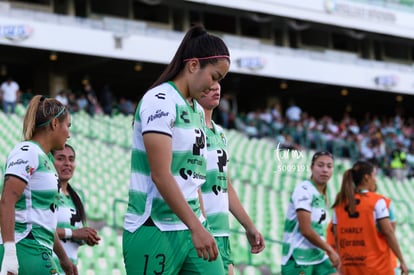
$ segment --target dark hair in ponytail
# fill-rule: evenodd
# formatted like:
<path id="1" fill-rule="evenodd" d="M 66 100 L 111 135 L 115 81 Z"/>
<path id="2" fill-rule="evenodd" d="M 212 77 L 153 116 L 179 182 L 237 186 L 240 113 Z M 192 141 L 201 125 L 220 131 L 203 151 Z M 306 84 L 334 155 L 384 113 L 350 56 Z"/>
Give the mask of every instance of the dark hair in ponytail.
<path id="1" fill-rule="evenodd" d="M 86 212 L 85 212 L 83 204 L 79 196 L 76 191 L 72 188 L 72 187 L 68 182 L 67 189 L 67 190 L 70 196 L 73 201 L 79 215 L 81 219 L 83 225 L 87 224 L 86 223 Z"/>
<path id="2" fill-rule="evenodd" d="M 373 172 L 374 168 L 373 164 L 369 162 L 365 161 L 357 161 L 351 169 L 346 170 L 343 176 L 341 188 L 340 192 L 337 195 L 334 203 L 333 208 L 342 204 L 346 204 L 349 212 L 352 214 L 355 212 L 355 204 L 356 206 L 355 197 L 355 192 L 357 187 L 363 182 L 364 176 Z"/>
<path id="3" fill-rule="evenodd" d="M 156 81 L 151 85 L 150 89 L 174 78 L 179 74 L 184 67 L 187 61 L 192 58 L 199 58 L 201 68 L 205 67 L 208 64 L 216 64 L 220 58 L 227 58 L 230 62 L 229 51 L 222 39 L 214 35 L 208 33 L 202 24 L 195 24 L 188 30 L 170 63 Z M 212 58 L 205 58 L 210 57 Z"/>

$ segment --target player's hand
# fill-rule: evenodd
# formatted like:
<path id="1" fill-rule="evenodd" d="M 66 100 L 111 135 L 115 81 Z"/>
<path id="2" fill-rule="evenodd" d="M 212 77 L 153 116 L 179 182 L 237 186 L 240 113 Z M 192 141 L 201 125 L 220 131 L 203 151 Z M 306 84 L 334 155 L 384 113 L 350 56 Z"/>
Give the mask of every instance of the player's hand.
<path id="1" fill-rule="evenodd" d="M 265 242 L 263 237 L 261 233 L 255 228 L 251 228 L 246 230 L 246 236 L 251 246 L 251 253 L 256 254 L 260 253 L 265 247 Z"/>
<path id="2" fill-rule="evenodd" d="M 14 274 L 18 274 L 18 272 L 19 266 L 17 256 L 16 247 L 14 242 L 5 242 L 4 245 L 4 254 L 2 262 L 0 275 Z"/>
<path id="3" fill-rule="evenodd" d="M 76 265 L 73 264 L 69 259 L 70 258 L 66 258 L 63 262 L 61 259 L 60 264 L 66 275 L 78 275 L 78 271 Z"/>
<path id="4" fill-rule="evenodd" d="M 191 231 L 193 243 L 199 257 L 204 259 L 205 260 L 212 261 L 216 260 L 219 254 L 217 246 L 214 238 L 200 223 L 200 226 L 195 230 Z"/>
<path id="5" fill-rule="evenodd" d="M 88 227 L 83 227 L 85 228 L 81 228 L 74 230 L 73 229 L 73 233 L 72 238 L 85 241 L 88 245 L 93 246 L 99 244 L 100 239 L 101 239 L 98 235 L 97 231 L 95 229 Z"/>
<path id="6" fill-rule="evenodd" d="M 405 275 L 409 274 L 409 270 L 405 263 L 406 262 L 402 262 L 400 265 L 401 273 L 401 275 Z"/>
<path id="7" fill-rule="evenodd" d="M 335 267 L 336 269 L 340 269 L 340 264 L 341 266 L 340 259 L 340 258 L 337 252 L 332 248 L 331 249 L 327 251 L 327 254 L 334 268 Z"/>

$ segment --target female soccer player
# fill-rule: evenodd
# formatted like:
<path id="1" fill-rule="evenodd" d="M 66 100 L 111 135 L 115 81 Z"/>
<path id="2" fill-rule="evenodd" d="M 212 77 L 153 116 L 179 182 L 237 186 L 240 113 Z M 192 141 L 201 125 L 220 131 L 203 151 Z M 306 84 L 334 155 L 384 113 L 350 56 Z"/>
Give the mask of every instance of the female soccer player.
<path id="1" fill-rule="evenodd" d="M 230 63 L 229 51 L 221 39 L 208 33 L 201 25 L 195 25 L 187 32 L 170 64 L 140 101 L 136 110 L 134 123 L 131 165 L 132 170 L 129 197 L 129 203 L 124 223 L 123 246 L 124 260 L 127 274 L 196 274 L 217 275 L 224 274 L 222 262 L 214 239 L 207 229 L 207 225 L 201 211 L 198 189 L 206 180 L 206 145 L 204 127 L 204 113 L 197 101 L 209 88 L 226 76 Z"/>
<path id="2" fill-rule="evenodd" d="M 371 191 L 376 189 L 376 168 L 370 163 L 366 161 L 357 161 L 352 168 L 345 171 L 340 192 L 339 192 L 333 205 L 334 210 L 333 221 L 333 229 L 336 240 L 337 248 L 341 257 L 342 266 L 341 270 L 344 275 L 378 274 L 391 275 L 395 274 L 394 266 L 391 260 L 391 249 L 400 262 L 401 274 L 408 274 L 408 270 L 403 257 L 390 220 L 386 199 L 381 195 Z"/>
<path id="3" fill-rule="evenodd" d="M 282 270 L 283 275 L 299 274 L 310 275 L 330 275 L 337 274 L 336 268 L 340 265 L 339 257 L 335 250 L 324 240 L 325 232 L 325 225 L 327 221 L 327 215 L 326 194 L 327 184 L 332 175 L 334 166 L 332 153 L 326 151 L 322 151 L 314 154 L 311 161 L 311 178 L 300 183 L 295 188 L 288 206 L 283 237 Z"/>
<path id="4" fill-rule="evenodd" d="M 71 117 L 65 106 L 55 99 L 37 95 L 30 101 L 23 123 L 23 133 L 24 141 L 16 145 L 9 155 L 6 164 L 4 187 L 0 203 L 0 222 L 2 241 L 0 248 L 0 256 L 2 260 L 1 275 L 9 273 L 22 275 L 49 274 L 56 274 L 56 268 L 52 256 L 52 249 L 60 259 L 60 263 L 66 274 L 77 274 L 77 270 L 67 256 L 60 243 L 56 233 L 57 220 L 56 215 L 57 202 L 59 191 L 58 177 L 53 163 L 52 150 L 63 149 L 66 141 L 69 137 L 69 128 L 71 124 Z"/>
<path id="5" fill-rule="evenodd" d="M 229 221 L 229 212 L 231 212 L 245 229 L 247 238 L 251 246 L 251 252 L 255 254 L 259 253 L 264 249 L 265 245 L 264 239 L 262 235 L 256 228 L 248 215 L 244 209 L 233 187 L 227 170 L 229 157 L 228 157 L 226 137 L 222 128 L 214 123 L 212 119 L 213 110 L 219 105 L 221 88 L 219 83 L 208 90 L 198 101 L 204 109 L 206 121 L 206 136 L 208 153 L 207 164 L 207 176 L 206 183 L 202 185 L 203 204 L 208 223 L 214 237 L 215 237 L 223 262 L 226 274 L 230 275 L 234 275 L 230 243 L 229 238 L 230 234 Z"/>

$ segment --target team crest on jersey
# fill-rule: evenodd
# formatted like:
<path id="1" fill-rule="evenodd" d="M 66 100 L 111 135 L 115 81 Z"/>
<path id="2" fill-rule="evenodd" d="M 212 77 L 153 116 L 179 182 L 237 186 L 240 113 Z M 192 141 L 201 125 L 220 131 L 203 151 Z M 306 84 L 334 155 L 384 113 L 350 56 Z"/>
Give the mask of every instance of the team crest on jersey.
<path id="1" fill-rule="evenodd" d="M 226 138 L 224 134 L 224 132 L 223 134 L 221 131 L 220 136 L 224 145 L 226 145 L 227 141 L 226 143 Z"/>
<path id="2" fill-rule="evenodd" d="M 201 112 L 199 113 L 200 117 L 200 121 L 203 126 L 205 123 L 204 117 L 202 113 Z"/>

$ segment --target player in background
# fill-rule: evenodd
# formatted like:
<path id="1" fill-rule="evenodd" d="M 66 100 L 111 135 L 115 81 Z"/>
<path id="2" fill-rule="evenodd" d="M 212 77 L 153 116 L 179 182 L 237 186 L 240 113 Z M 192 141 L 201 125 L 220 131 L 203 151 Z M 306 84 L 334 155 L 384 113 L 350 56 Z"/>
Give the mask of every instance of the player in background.
<path id="1" fill-rule="evenodd" d="M 326 196 L 327 184 L 332 175 L 334 166 L 334 159 L 332 153 L 325 151 L 321 151 L 314 154 L 312 158 L 310 167 L 312 173 L 310 179 L 302 182 L 297 185 L 294 190 L 287 211 L 283 239 L 282 264 L 282 275 L 298 274 L 309 275 L 331 275 L 338 274 L 336 268 L 340 267 L 339 254 L 324 240 L 327 218 L 327 200 Z"/>
<path id="2" fill-rule="evenodd" d="M 211 231 L 217 243 L 224 266 L 226 274 L 233 275 L 233 263 L 231 255 L 231 248 L 229 238 L 230 234 L 229 219 L 229 213 L 230 211 L 245 229 L 247 238 L 251 246 L 251 252 L 255 254 L 259 253 L 264 249 L 265 245 L 263 236 L 256 228 L 248 215 L 244 209 L 232 185 L 227 169 L 229 160 L 226 137 L 222 128 L 216 124 L 212 119 L 213 110 L 219 105 L 221 88 L 219 83 L 217 83 L 197 100 L 203 108 L 205 113 L 206 126 L 207 156 L 207 174 L 206 183 L 201 186 L 204 210 Z"/>
<path id="3" fill-rule="evenodd" d="M 86 215 L 83 204 L 78 194 L 69 182 L 73 176 L 76 165 L 76 154 L 72 146 L 66 143 L 63 150 L 53 150 L 54 164 L 59 177 L 61 188 L 61 193 L 60 193 L 57 213 L 58 219 L 57 230 L 56 230 L 62 245 L 71 261 L 76 265 L 78 261 L 78 250 L 81 244 L 87 244 L 91 246 L 98 245 L 100 238 L 95 229 L 85 226 L 86 222 Z M 59 270 L 59 274 L 64 274 L 58 262 L 57 263 Z M 58 260 L 55 256 L 54 260 Z"/>
<path id="4" fill-rule="evenodd" d="M 376 189 L 376 169 L 374 165 L 366 161 L 356 161 L 352 168 L 345 171 L 343 178 L 340 192 L 337 194 L 336 199 L 333 205 L 334 210 L 333 219 L 333 229 L 342 264 L 341 270 L 344 275 L 380 274 L 389 275 L 395 274 L 394 267 L 390 260 L 392 250 L 400 262 L 401 274 L 408 274 L 408 270 L 402 254 L 391 223 L 386 201 L 383 196 L 371 191 Z"/>
<path id="5" fill-rule="evenodd" d="M 396 225 L 396 218 L 394 206 L 390 198 L 384 196 L 385 202 L 386 200 L 386 205 L 389 211 L 389 217 L 391 224 L 391 225 L 395 233 Z M 333 225 L 332 220 L 331 220 L 328 225 L 327 230 L 326 237 L 328 244 L 332 246 L 336 251 L 337 249 L 334 233 Z M 400 274 L 400 270 L 398 267 L 398 260 L 394 253 L 391 251 L 390 257 L 391 265 L 396 268 L 395 269 L 395 274 L 398 275 Z M 377 186 L 378 185 L 375 185 L 373 190 L 369 190 L 372 192 L 376 192 Z"/>

